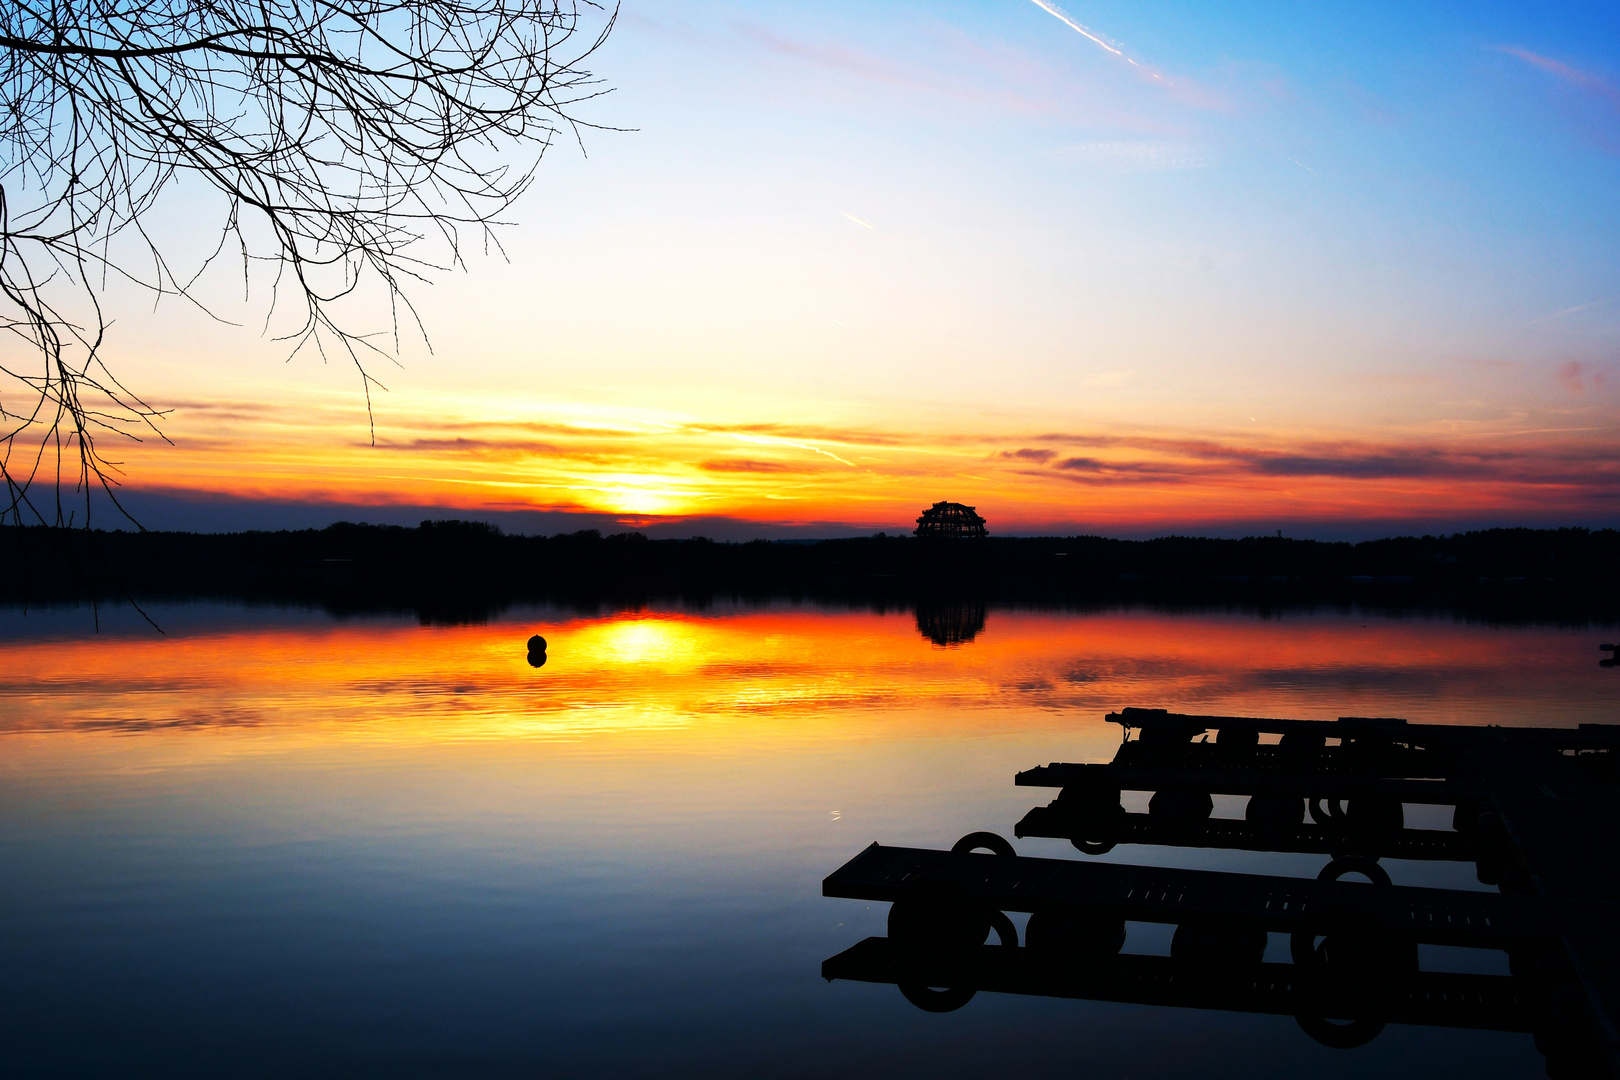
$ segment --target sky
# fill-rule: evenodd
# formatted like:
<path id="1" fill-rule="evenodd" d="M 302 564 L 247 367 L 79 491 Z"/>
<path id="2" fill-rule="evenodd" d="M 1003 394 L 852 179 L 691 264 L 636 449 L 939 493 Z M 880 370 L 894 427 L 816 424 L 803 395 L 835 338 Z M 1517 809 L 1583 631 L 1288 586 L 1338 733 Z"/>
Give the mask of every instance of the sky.
<path id="1" fill-rule="evenodd" d="M 1595 5 L 1179 3 L 1007 0 L 791 4 L 629 0 L 592 66 L 610 92 L 575 109 L 592 127 L 553 146 L 493 252 L 412 291 L 432 348 L 405 340 L 396 363 L 379 364 L 371 415 L 352 367 L 286 351 L 262 332 L 262 295 L 212 321 L 186 306 L 112 292 L 114 370 L 167 416 L 168 439 L 111 447 L 132 505 L 159 525 L 217 528 L 458 514 L 548 533 L 576 526 L 736 538 L 903 530 L 940 498 L 976 505 L 995 533 L 1384 535 L 1497 525 L 1620 525 L 1620 12 Z M 166 207 L 153 226 L 202 251 L 198 203 Z"/>

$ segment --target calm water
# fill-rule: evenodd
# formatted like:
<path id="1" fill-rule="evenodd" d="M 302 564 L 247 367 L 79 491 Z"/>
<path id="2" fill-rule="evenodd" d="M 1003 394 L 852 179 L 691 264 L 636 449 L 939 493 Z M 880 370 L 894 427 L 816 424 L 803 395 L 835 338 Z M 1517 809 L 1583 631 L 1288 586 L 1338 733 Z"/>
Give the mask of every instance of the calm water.
<path id="1" fill-rule="evenodd" d="M 1332 1051 L 1309 1040 L 1290 1019 L 982 994 L 957 1014 L 922 1014 L 889 987 L 820 980 L 821 960 L 883 931 L 887 907 L 821 898 L 819 880 L 873 840 L 940 847 L 977 828 L 1003 832 L 1054 793 L 1013 787 L 1016 770 L 1055 760 L 1108 760 L 1120 736 L 1101 716 L 1119 705 L 1311 718 L 1377 714 L 1433 722 L 1567 725 L 1615 720 L 1620 672 L 1597 667 L 1602 629 L 1483 626 L 1432 616 L 991 612 L 973 641 L 945 648 L 924 637 L 914 616 L 779 606 L 581 616 L 534 608 L 479 626 L 421 627 L 414 620 L 218 607 L 159 608 L 164 638 L 122 617 L 91 633 L 86 612 L 0 612 L 0 1072 L 9 1075 L 720 1075 L 1328 1076 L 1535 1077 L 1543 1073 L 1529 1036 L 1392 1027 L 1364 1049 Z M 1322 857 L 1120 847 L 1107 859 L 1315 875 Z M 1397 882 L 1478 888 L 1470 866 L 1386 862 Z M 1429 951 L 1424 966 L 1497 972 L 1499 954 Z M 1168 935 L 1133 924 L 1127 951 L 1165 952 Z M 529 667 L 522 642 L 537 630 L 552 642 L 546 667 Z M 1022 840 L 1020 853 L 1082 858 L 1061 841 Z"/>

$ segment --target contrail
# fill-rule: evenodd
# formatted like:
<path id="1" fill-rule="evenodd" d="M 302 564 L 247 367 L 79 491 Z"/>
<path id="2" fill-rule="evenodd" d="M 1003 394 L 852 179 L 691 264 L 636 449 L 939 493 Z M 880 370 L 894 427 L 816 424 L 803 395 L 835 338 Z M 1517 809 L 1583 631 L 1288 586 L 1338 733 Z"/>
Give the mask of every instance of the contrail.
<path id="1" fill-rule="evenodd" d="M 1551 314 L 1548 318 L 1562 318 L 1575 313 L 1612 303 L 1612 298 L 1569 307 Z"/>
<path id="2" fill-rule="evenodd" d="M 774 437 L 732 432 L 725 432 L 729 436 L 742 442 L 762 445 L 785 446 L 811 452 L 825 456 L 851 467 L 857 467 L 851 462 L 831 452 L 809 444 L 803 444 L 784 439 Z"/>
<path id="3" fill-rule="evenodd" d="M 1077 32 L 1111 53 L 1123 57 L 1122 50 L 1081 24 L 1061 9 L 1047 0 L 1031 0 L 1034 4 L 1061 21 Z"/>

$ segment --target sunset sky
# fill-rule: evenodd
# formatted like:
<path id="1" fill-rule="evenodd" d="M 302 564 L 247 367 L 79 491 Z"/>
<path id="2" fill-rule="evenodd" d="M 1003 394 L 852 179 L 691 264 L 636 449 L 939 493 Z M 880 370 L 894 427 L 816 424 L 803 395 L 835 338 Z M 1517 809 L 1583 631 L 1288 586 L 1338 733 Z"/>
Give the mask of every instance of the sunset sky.
<path id="1" fill-rule="evenodd" d="M 1539 4 L 1299 4 L 1008 0 L 790 4 L 629 0 L 593 65 L 612 93 L 575 110 L 603 128 L 557 142 L 492 254 L 413 292 L 434 351 L 405 342 L 399 367 L 378 367 L 374 446 L 354 370 L 269 341 L 256 297 L 219 324 L 179 305 L 118 297 L 109 356 L 132 387 L 171 412 L 163 443 L 107 449 L 161 526 L 189 502 L 188 524 L 238 528 L 256 500 L 307 508 L 299 523 L 389 504 L 463 512 L 549 511 L 536 527 L 645 527 L 666 535 L 819 535 L 909 527 L 921 507 L 940 498 L 975 504 L 996 532 L 1272 532 L 1345 537 L 1493 524 L 1620 523 L 1620 9 Z M 191 213 L 172 206 L 158 225 L 188 243 Z"/>

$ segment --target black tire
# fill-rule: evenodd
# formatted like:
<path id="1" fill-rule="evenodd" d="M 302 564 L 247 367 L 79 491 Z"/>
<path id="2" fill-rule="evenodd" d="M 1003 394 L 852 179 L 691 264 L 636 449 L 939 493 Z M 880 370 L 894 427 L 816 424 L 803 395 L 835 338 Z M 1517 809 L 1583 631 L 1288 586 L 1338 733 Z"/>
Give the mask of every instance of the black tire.
<path id="1" fill-rule="evenodd" d="M 981 849 L 985 849 L 998 856 L 1015 857 L 1016 853 L 1011 843 L 999 835 L 988 831 L 976 831 L 962 837 L 950 849 L 952 854 L 966 854 Z"/>
<path id="2" fill-rule="evenodd" d="M 1089 855 L 1101 855 L 1113 850 L 1117 845 L 1117 841 L 1112 840 L 1098 841 L 1085 840 L 1071 836 L 1070 841 L 1072 846 L 1082 853 Z"/>
<path id="3" fill-rule="evenodd" d="M 948 1013 L 964 1007 L 976 995 L 977 990 L 973 988 L 935 988 L 905 983 L 901 983 L 898 988 L 907 1001 L 923 1011 L 933 1013 Z"/>
<path id="4" fill-rule="evenodd" d="M 937 946 L 949 951 L 983 944 L 994 929 L 1003 948 L 1018 948 L 1017 929 L 1004 912 L 976 905 L 959 891 L 939 887 L 923 890 L 923 895 L 897 900 L 891 907 L 889 923 L 890 937 L 913 949 Z M 938 1013 L 950 1012 L 962 1008 L 976 995 L 977 988 L 955 987 L 938 988 L 919 983 L 901 982 L 897 987 L 907 1000 L 923 1011 Z"/>
<path id="5" fill-rule="evenodd" d="M 1338 1023 L 1319 1016 L 1299 1015 L 1294 1018 L 1302 1030 L 1314 1040 L 1326 1046 L 1337 1049 L 1351 1049 L 1368 1044 L 1382 1032 L 1387 1023 L 1381 1019 L 1361 1019 Z"/>
<path id="6" fill-rule="evenodd" d="M 1354 855 L 1336 857 L 1323 867 L 1317 875 L 1317 879 L 1325 881 L 1336 880 L 1349 873 L 1359 873 L 1367 877 L 1373 885 L 1386 888 L 1392 886 L 1392 880 L 1386 870 L 1373 857 Z"/>
<path id="7" fill-rule="evenodd" d="M 1111 850 L 1118 844 L 1125 820 L 1125 813 L 1121 804 L 1119 787 L 1100 785 L 1074 785 L 1062 789 L 1052 808 L 1060 811 L 1072 845 L 1084 854 L 1097 855 Z"/>

